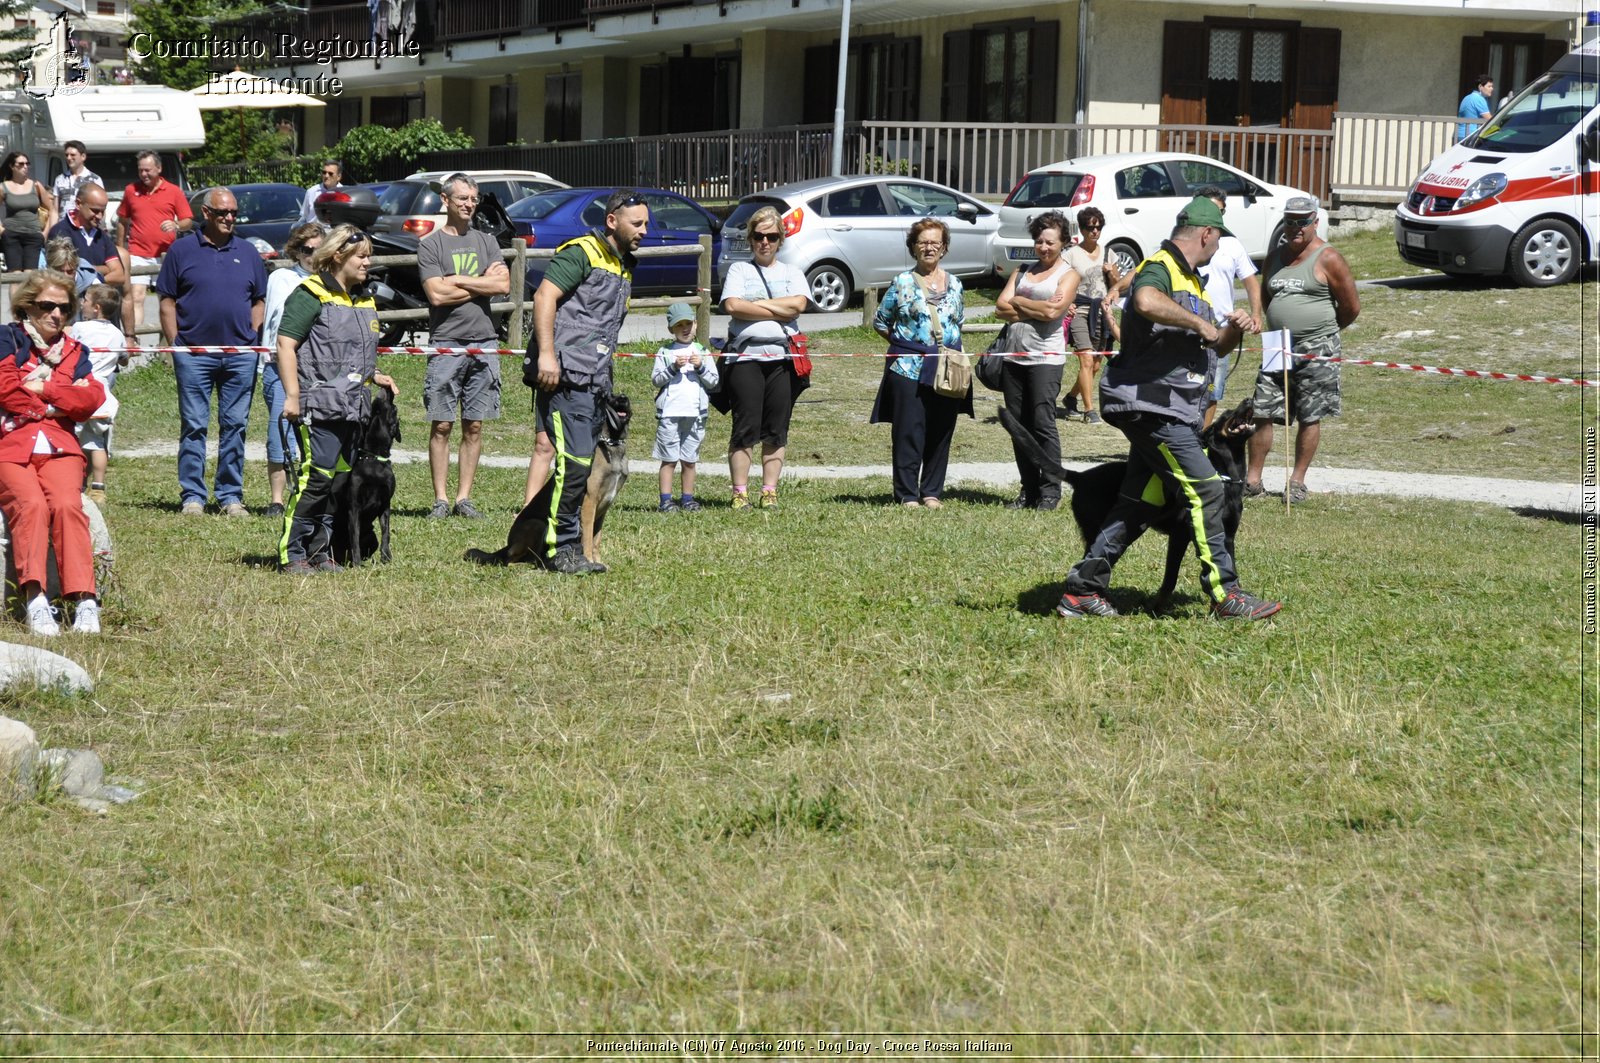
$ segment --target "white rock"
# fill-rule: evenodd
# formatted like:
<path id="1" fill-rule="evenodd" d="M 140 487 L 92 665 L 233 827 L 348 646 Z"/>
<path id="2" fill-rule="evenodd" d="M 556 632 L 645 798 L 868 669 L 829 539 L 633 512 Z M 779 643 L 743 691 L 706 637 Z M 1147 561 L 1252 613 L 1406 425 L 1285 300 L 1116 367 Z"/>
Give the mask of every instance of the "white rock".
<path id="1" fill-rule="evenodd" d="M 35 765 L 39 752 L 39 744 L 33 731 L 25 723 L 0 716 L 0 801 L 24 799 L 32 796 Z"/>
<path id="2" fill-rule="evenodd" d="M 49 770 L 52 781 L 70 796 L 100 798 L 104 777 L 104 765 L 98 754 L 90 750 L 58 749 L 47 749 L 40 754 L 37 762 L 40 771 Z"/>
<path id="3" fill-rule="evenodd" d="M 89 693 L 93 688 L 93 682 L 89 675 L 80 665 L 66 657 L 36 647 L 0 642 L 0 689 L 19 684 L 25 684 L 57 688 L 71 694 Z"/>

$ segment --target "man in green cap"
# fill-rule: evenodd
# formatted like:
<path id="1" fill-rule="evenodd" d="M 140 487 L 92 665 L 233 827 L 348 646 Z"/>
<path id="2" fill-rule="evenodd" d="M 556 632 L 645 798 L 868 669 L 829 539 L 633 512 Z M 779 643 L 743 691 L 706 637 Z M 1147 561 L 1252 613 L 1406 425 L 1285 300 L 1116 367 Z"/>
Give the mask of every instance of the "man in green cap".
<path id="1" fill-rule="evenodd" d="M 1235 310 L 1220 328 L 1214 322 L 1199 271 L 1215 253 L 1221 237 L 1230 235 L 1217 204 L 1198 196 L 1181 211 L 1171 237 L 1141 265 L 1132 284 L 1122 322 L 1122 348 L 1105 369 L 1100 390 L 1101 416 L 1128 438 L 1131 449 L 1117 503 L 1082 560 L 1070 571 L 1057 611 L 1062 617 L 1115 616 L 1117 611 L 1105 597 L 1114 564 L 1162 510 L 1166 499 L 1177 499 L 1188 511 L 1200 564 L 1202 585 L 1215 615 L 1256 621 L 1274 615 L 1282 605 L 1255 597 L 1241 588 L 1226 544 L 1222 518 L 1224 487 L 1199 438 L 1209 378 L 1218 356 L 1233 349 L 1249 321 L 1247 311 Z"/>

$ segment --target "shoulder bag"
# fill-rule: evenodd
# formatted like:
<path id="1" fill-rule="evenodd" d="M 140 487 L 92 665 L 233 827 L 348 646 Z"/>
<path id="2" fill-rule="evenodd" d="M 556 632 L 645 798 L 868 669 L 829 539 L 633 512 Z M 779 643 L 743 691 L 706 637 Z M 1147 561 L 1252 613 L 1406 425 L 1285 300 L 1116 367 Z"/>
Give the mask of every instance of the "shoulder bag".
<path id="1" fill-rule="evenodd" d="M 798 376 L 808 379 L 812 372 L 813 366 L 808 354 L 809 348 L 809 339 L 805 334 L 797 329 L 792 331 L 785 325 L 786 344 L 790 355 L 792 368 Z M 774 297 L 761 267 L 757 264 L 755 267 L 770 299 Z"/>
<path id="2" fill-rule="evenodd" d="M 972 358 L 961 349 L 945 347 L 942 342 L 945 330 L 942 315 L 929 307 L 922 284 L 913 277 L 922 313 L 928 317 L 937 330 L 936 345 L 939 362 L 934 373 L 932 388 L 937 394 L 958 399 L 965 398 L 970 392 L 973 376 Z"/>
<path id="3" fill-rule="evenodd" d="M 973 371 L 975 378 L 985 387 L 994 391 L 1002 391 L 1002 371 L 1004 360 L 1004 354 L 1009 353 L 1009 332 L 1010 328 L 1009 324 L 1002 328 L 983 356 L 977 359 Z"/>

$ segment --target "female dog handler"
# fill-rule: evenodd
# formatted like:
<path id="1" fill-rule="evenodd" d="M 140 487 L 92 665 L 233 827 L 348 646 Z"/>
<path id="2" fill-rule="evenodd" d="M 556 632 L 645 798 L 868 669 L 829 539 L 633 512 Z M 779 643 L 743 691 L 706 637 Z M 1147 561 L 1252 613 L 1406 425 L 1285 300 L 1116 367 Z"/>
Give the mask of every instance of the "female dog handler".
<path id="1" fill-rule="evenodd" d="M 341 225 L 329 233 L 310 260 L 313 272 L 286 300 L 277 339 L 277 366 L 284 390 L 283 416 L 295 427 L 302 460 L 299 475 L 293 483 L 280 544 L 280 563 L 285 574 L 301 575 L 342 569 L 329 553 L 334 514 L 331 486 L 336 472 L 350 467 L 362 421 L 371 415 L 370 381 L 399 394 L 394 379 L 375 370 L 379 330 L 375 302 L 364 288 L 373 247 L 365 233 L 351 225 Z"/>

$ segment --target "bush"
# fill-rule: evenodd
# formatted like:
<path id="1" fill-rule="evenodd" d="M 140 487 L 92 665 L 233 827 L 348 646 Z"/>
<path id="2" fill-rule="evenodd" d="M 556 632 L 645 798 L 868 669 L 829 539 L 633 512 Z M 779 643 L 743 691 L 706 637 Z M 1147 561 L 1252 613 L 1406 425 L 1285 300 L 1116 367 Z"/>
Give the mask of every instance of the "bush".
<path id="1" fill-rule="evenodd" d="M 462 150 L 475 146 L 471 136 L 460 130 L 446 131 L 437 119 L 431 117 L 413 121 L 397 129 L 376 125 L 366 125 L 350 131 L 328 154 L 343 159 L 347 180 L 364 181 L 379 179 L 396 167 L 409 168 L 424 152 Z"/>

